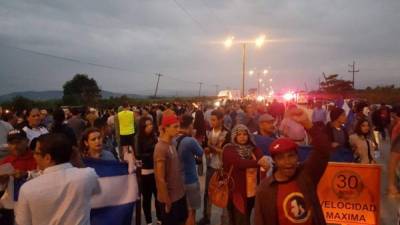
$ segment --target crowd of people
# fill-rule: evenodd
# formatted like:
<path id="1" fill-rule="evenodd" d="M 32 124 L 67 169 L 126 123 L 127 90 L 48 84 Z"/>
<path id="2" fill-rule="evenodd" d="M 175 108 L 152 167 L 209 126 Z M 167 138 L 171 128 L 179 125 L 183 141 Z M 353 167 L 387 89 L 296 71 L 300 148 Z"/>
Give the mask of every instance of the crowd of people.
<path id="1" fill-rule="evenodd" d="M 390 159 L 388 163 L 388 195 L 399 196 L 397 173 L 397 167 L 400 160 L 400 106 L 375 105 L 360 101 L 313 102 L 306 106 L 288 102 L 282 103 L 275 100 L 271 103 L 251 101 L 229 101 L 217 107 L 206 103 L 170 103 L 133 106 L 126 103 L 115 109 L 73 108 L 45 109 L 33 108 L 18 112 L 4 112 L 0 107 L 0 196 L 0 225 L 75 224 L 90 224 L 90 197 L 101 192 L 95 171 L 82 163 L 85 158 L 118 161 L 129 164 L 129 173 L 138 172 L 142 195 L 142 207 L 146 224 L 180 225 L 211 224 L 211 214 L 215 209 L 208 189 L 214 175 L 221 173 L 229 177 L 228 205 L 220 211 L 219 224 L 246 225 L 326 224 L 316 191 L 317 186 L 329 161 L 368 164 L 376 164 L 381 154 L 381 142 L 389 137 L 391 145 Z M 20 179 L 27 180 L 20 189 L 17 201 L 14 197 L 13 184 Z M 196 218 L 196 212 L 202 208 L 202 218 Z M 206 176 L 202 188 L 199 176 Z M 13 172 L 2 172 L 8 169 L 11 164 Z"/>

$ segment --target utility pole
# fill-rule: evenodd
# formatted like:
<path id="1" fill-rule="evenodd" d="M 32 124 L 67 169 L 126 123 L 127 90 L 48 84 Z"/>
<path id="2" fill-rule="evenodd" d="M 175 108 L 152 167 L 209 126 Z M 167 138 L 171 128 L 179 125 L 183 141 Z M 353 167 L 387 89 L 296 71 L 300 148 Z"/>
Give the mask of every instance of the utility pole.
<path id="1" fill-rule="evenodd" d="M 246 65 L 246 43 L 243 43 L 243 48 L 242 65 L 242 80 L 241 97 L 244 98 L 245 98 L 245 81 Z"/>
<path id="2" fill-rule="evenodd" d="M 216 87 L 216 96 L 218 96 L 219 89 L 219 85 L 215 85 Z"/>
<path id="3" fill-rule="evenodd" d="M 352 73 L 352 86 L 354 90 L 355 88 L 355 73 L 359 72 L 359 69 L 355 70 L 355 61 L 353 61 L 353 64 L 348 66 L 351 68 L 348 72 Z"/>
<path id="4" fill-rule="evenodd" d="M 202 84 L 204 83 L 200 82 L 199 83 L 199 91 L 198 95 L 200 98 L 201 94 L 201 92 Z"/>
<path id="5" fill-rule="evenodd" d="M 318 90 L 321 90 L 321 78 L 318 78 L 317 82 L 318 86 Z"/>
<path id="6" fill-rule="evenodd" d="M 154 98 L 158 97 L 157 96 L 158 89 L 160 77 L 163 76 L 162 74 L 158 73 L 154 75 L 158 76 L 157 77 L 157 81 L 154 95 Z"/>
<path id="7" fill-rule="evenodd" d="M 260 78 L 260 74 L 258 71 L 257 76 L 257 96 L 261 95 L 260 94 L 260 80 L 259 76 Z"/>

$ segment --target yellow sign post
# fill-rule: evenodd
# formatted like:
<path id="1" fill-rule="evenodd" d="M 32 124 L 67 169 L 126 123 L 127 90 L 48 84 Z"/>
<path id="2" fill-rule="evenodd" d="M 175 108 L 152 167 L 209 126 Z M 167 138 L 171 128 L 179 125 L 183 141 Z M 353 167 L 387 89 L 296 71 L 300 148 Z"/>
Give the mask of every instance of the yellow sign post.
<path id="1" fill-rule="evenodd" d="M 327 224 L 334 225 L 379 225 L 380 194 L 381 166 L 377 165 L 373 165 L 345 163 L 329 163 L 329 164 L 318 186 L 318 194 Z"/>

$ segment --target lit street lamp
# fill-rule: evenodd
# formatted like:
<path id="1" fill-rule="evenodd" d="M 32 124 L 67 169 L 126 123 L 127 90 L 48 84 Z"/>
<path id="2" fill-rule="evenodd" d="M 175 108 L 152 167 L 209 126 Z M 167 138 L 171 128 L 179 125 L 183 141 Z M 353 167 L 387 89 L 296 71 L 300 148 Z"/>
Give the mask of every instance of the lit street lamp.
<path id="1" fill-rule="evenodd" d="M 263 80 L 261 77 L 260 79 L 261 71 L 259 71 L 255 72 L 254 70 L 250 70 L 249 73 L 250 77 L 251 76 L 255 73 L 257 74 L 257 95 L 260 95 L 261 94 L 260 83 L 264 82 L 263 81 Z M 270 72 L 267 70 L 263 70 L 262 72 L 263 76 L 265 76 Z M 263 88 L 265 85 L 266 84 L 263 84 Z"/>
<path id="2" fill-rule="evenodd" d="M 247 44 L 252 44 L 254 43 L 257 48 L 259 48 L 265 43 L 266 37 L 265 35 L 261 35 L 257 38 L 256 38 L 254 42 L 250 42 L 242 41 L 244 42 L 239 42 L 237 43 L 242 45 L 243 52 L 242 57 L 242 78 L 241 97 L 244 98 L 245 96 L 245 83 L 246 63 L 246 48 Z M 235 44 L 233 35 L 232 37 L 228 37 L 224 42 L 224 44 L 226 48 L 230 48 L 233 44 Z"/>

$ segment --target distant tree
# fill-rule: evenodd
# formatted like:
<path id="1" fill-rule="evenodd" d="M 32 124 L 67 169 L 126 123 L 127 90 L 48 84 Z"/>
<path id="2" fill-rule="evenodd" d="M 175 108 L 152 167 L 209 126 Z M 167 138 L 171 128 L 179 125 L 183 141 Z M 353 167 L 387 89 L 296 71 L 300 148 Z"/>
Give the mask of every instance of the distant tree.
<path id="1" fill-rule="evenodd" d="M 325 91 L 330 93 L 345 92 L 354 90 L 352 86 L 352 81 L 345 80 L 341 79 L 338 78 L 338 74 L 334 74 L 326 76 L 325 73 L 323 73 L 324 81 L 321 82 L 320 85 L 322 91 Z"/>
<path id="2" fill-rule="evenodd" d="M 33 107 L 36 106 L 34 101 L 30 99 L 26 98 L 22 96 L 17 96 L 13 98 L 9 104 L 10 108 L 15 111 L 18 112 L 22 112 L 22 111 Z"/>
<path id="3" fill-rule="evenodd" d="M 63 86 L 63 100 L 64 104 L 71 105 L 95 105 L 101 97 L 101 91 L 97 83 L 93 78 L 89 78 L 87 74 L 76 74 L 72 80 L 66 82 Z"/>

